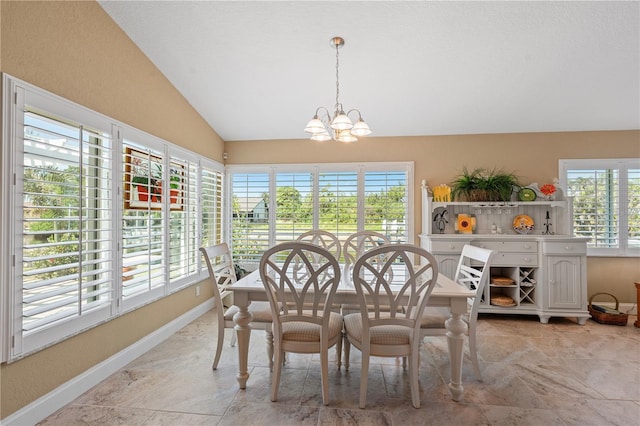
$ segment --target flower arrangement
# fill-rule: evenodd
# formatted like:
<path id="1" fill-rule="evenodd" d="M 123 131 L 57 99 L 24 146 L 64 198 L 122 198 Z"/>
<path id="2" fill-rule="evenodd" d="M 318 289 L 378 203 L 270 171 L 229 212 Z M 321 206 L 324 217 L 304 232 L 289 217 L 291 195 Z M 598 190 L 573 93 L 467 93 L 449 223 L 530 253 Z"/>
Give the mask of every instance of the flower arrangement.
<path id="1" fill-rule="evenodd" d="M 551 200 L 556 192 L 556 186 L 553 184 L 544 184 L 546 185 L 542 185 L 539 189 L 542 194 L 548 199 Z"/>

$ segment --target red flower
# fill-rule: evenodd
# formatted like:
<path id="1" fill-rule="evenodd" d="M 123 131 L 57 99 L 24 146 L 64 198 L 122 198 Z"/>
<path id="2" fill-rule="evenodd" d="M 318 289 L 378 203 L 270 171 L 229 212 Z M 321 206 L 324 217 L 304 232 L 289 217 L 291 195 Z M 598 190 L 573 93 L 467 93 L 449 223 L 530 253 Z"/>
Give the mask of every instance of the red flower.
<path id="1" fill-rule="evenodd" d="M 540 186 L 540 190 L 544 195 L 548 196 L 553 194 L 556 192 L 556 188 L 555 185 L 551 184 L 546 184 L 541 187 Z"/>

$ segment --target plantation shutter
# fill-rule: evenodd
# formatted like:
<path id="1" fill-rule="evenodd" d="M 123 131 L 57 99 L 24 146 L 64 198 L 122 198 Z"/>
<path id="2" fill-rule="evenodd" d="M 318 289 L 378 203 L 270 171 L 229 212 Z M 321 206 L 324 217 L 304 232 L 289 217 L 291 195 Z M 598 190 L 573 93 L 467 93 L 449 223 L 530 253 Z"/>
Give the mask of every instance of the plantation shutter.
<path id="1" fill-rule="evenodd" d="M 36 338 L 30 344 L 29 337 L 42 330 L 52 331 L 59 324 L 62 328 L 68 320 L 85 317 L 108 316 L 114 296 L 113 276 L 114 270 L 113 223 L 110 215 L 112 192 L 113 145 L 109 132 L 92 129 L 49 114 L 45 116 L 25 105 L 24 116 L 24 128 L 21 153 L 21 209 L 22 240 L 15 245 L 19 248 L 17 270 L 22 282 L 21 307 L 22 317 L 21 350 L 27 352 L 38 345 Z"/>
<path id="2" fill-rule="evenodd" d="M 358 172 L 354 171 L 338 171 L 320 172 L 318 176 L 319 192 L 318 196 L 319 214 L 319 229 L 333 233 L 343 242 L 353 233 L 357 232 L 358 228 Z"/>
<path id="3" fill-rule="evenodd" d="M 314 228 L 313 223 L 313 208 L 314 204 L 313 189 L 313 174 L 306 172 L 304 173 L 286 172 L 276 174 L 276 204 L 275 235 L 276 243 L 295 240 L 301 234 Z"/>
<path id="4" fill-rule="evenodd" d="M 202 172 L 201 197 L 202 236 L 201 243 L 202 246 L 211 246 L 222 242 L 222 222 L 223 200 L 223 189 L 224 181 L 222 172 L 203 165 L 201 168 Z M 206 268 L 203 262 L 201 268 Z"/>
<path id="5" fill-rule="evenodd" d="M 407 236 L 407 173 L 403 171 L 366 171 L 364 181 L 364 194 L 365 200 L 364 229 L 379 232 L 385 235 L 393 242 L 407 242 Z"/>
<path id="6" fill-rule="evenodd" d="M 269 173 L 264 173 L 235 173 L 231 175 L 231 196 L 232 210 L 231 227 L 232 233 L 231 238 L 234 261 L 240 264 L 258 264 L 263 252 L 269 248 Z"/>
<path id="7" fill-rule="evenodd" d="M 176 282 L 198 272 L 197 266 L 199 257 L 198 244 L 198 165 L 195 161 L 181 159 L 176 156 L 172 156 L 169 165 L 169 174 L 164 176 L 170 191 L 162 192 L 170 197 L 162 201 L 168 201 L 170 213 L 169 231 L 169 270 L 170 282 Z"/>
<path id="8" fill-rule="evenodd" d="M 628 245 L 630 249 L 640 250 L 640 169 L 628 169 L 628 207 L 627 211 L 628 233 Z"/>
<path id="9" fill-rule="evenodd" d="M 165 253 L 164 240 L 165 219 L 163 215 L 161 197 L 161 169 L 163 162 L 163 153 L 133 142 L 125 138 L 123 145 L 124 176 L 125 200 L 123 214 L 122 247 L 122 299 L 125 303 L 125 309 L 143 301 L 161 295 L 166 280 L 164 274 Z"/>
<path id="10" fill-rule="evenodd" d="M 589 237 L 588 248 L 614 248 L 619 247 L 619 218 L 617 213 L 619 209 L 619 169 L 603 169 L 579 170 L 575 169 L 567 171 L 567 195 L 574 197 L 573 211 L 573 228 L 576 237 Z"/>

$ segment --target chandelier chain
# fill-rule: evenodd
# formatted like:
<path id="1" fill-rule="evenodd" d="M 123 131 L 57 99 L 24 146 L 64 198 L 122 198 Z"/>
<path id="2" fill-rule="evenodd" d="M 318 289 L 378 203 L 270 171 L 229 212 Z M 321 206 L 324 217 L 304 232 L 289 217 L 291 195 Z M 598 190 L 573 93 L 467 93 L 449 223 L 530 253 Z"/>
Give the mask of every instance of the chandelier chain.
<path id="1" fill-rule="evenodd" d="M 335 110 L 339 112 L 339 59 L 339 45 L 336 44 L 336 99 Z"/>

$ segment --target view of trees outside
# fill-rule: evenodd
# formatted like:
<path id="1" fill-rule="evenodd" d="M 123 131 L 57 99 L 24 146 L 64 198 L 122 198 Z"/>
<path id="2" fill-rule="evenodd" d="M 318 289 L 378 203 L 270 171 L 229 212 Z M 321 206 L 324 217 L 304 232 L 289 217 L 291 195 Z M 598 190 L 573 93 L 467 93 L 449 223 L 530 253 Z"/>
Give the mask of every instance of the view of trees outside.
<path id="1" fill-rule="evenodd" d="M 319 180 L 323 184 L 316 195 L 312 189 L 312 173 L 277 174 L 275 223 L 274 235 L 276 243 L 294 240 L 301 234 L 314 228 L 314 205 L 318 206 L 318 228 L 334 233 L 342 242 L 351 234 L 358 231 L 358 199 L 357 172 L 339 172 L 337 173 L 320 173 Z M 249 194 L 256 195 L 255 188 L 261 186 L 268 189 L 268 176 L 263 174 L 264 181 L 260 183 L 244 174 L 239 174 L 232 177 L 234 181 L 232 235 L 234 258 L 236 262 L 257 263 L 261 255 L 269 247 L 269 191 L 264 191 L 257 197 L 246 196 Z M 392 241 L 406 241 L 406 206 L 407 202 L 405 173 L 385 172 L 366 174 L 364 188 L 364 228 L 388 235 Z"/>
<path id="2" fill-rule="evenodd" d="M 620 240 L 618 232 L 619 226 L 619 196 L 618 191 L 619 179 L 618 170 L 595 170 L 591 171 L 578 170 L 569 173 L 567 195 L 573 196 L 573 227 L 575 236 L 591 238 L 587 246 L 604 248 L 618 247 Z M 627 211 L 628 223 L 628 241 L 629 247 L 640 248 L 640 170 L 630 170 L 628 174 L 628 207 Z"/>

